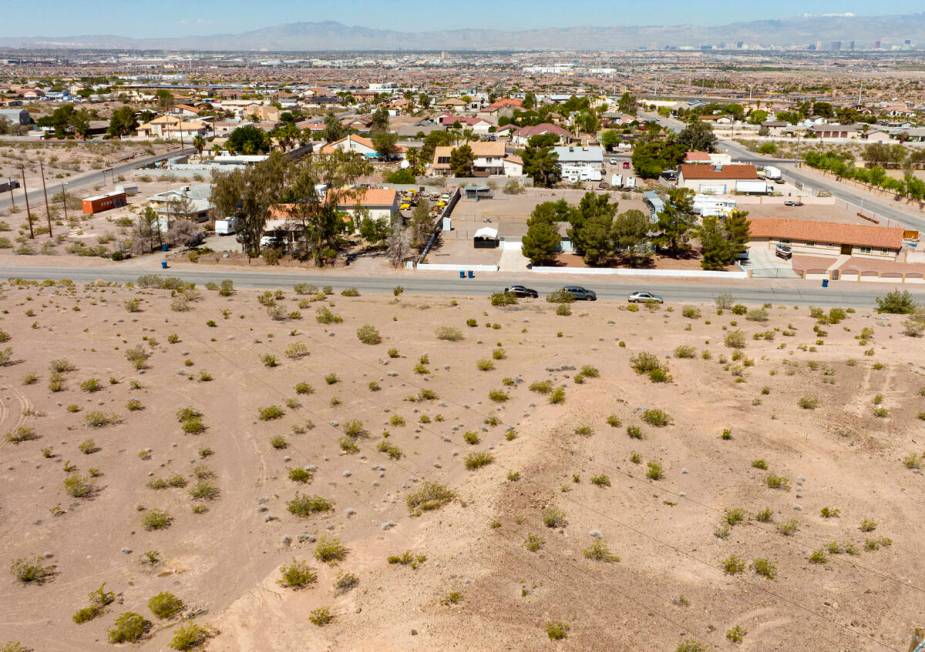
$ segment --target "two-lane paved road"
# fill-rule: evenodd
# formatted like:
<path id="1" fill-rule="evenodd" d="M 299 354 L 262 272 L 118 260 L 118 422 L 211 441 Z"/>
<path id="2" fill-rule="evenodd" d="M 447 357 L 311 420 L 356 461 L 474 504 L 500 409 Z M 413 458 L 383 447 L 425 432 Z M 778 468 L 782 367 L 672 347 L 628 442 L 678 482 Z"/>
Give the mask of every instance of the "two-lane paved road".
<path id="1" fill-rule="evenodd" d="M 97 170 L 65 180 L 54 182 L 48 181 L 47 191 L 50 197 L 61 192 L 64 185 L 70 190 L 96 185 L 104 182 L 107 175 L 112 179 L 127 172 L 178 156 L 191 155 L 197 151 L 193 148 L 186 148 L 157 155 L 132 160 L 101 170 Z M 29 188 L 28 197 L 33 206 L 38 206 L 44 199 L 43 190 L 40 184 L 34 184 L 38 187 Z M 11 201 L 8 193 L 3 193 L 0 197 L 0 209 L 4 210 L 10 207 Z M 24 206 L 23 188 L 20 188 L 14 192 L 14 197 L 19 206 Z"/>
<path id="2" fill-rule="evenodd" d="M 729 293 L 742 303 L 769 303 L 802 305 L 872 307 L 878 297 L 894 287 L 834 282 L 828 289 L 807 281 L 754 280 L 733 282 L 682 281 L 678 279 L 543 277 L 533 274 L 481 274 L 475 279 L 460 280 L 455 274 L 390 273 L 379 276 L 359 275 L 344 271 L 322 273 L 314 271 L 241 271 L 237 269 L 213 270 L 150 270 L 115 266 L 92 268 L 20 267 L 0 266 L 0 278 L 20 278 L 37 280 L 66 278 L 83 283 L 99 280 L 123 283 L 136 281 L 141 274 L 154 273 L 181 278 L 200 285 L 229 279 L 239 288 L 273 289 L 291 287 L 297 283 L 309 283 L 319 286 L 330 286 L 338 290 L 349 287 L 373 293 L 391 293 L 396 286 L 401 286 L 410 293 L 468 296 L 485 296 L 514 283 L 520 283 L 537 290 L 542 294 L 551 292 L 567 284 L 579 284 L 594 290 L 601 300 L 624 301 L 631 292 L 646 289 L 656 292 L 672 303 L 692 303 L 711 302 L 720 294 Z M 911 290 L 916 300 L 925 304 L 925 288 Z"/>

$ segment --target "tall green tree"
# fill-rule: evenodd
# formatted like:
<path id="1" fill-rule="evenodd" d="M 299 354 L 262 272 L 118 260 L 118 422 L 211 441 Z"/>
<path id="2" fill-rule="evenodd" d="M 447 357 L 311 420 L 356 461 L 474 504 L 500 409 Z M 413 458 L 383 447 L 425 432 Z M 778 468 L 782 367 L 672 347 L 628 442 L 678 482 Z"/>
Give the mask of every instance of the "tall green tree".
<path id="1" fill-rule="evenodd" d="M 561 179 L 561 169 L 557 155 L 551 144 L 557 139 L 552 133 L 545 136 L 533 136 L 529 141 L 528 145 L 524 151 L 522 157 L 524 164 L 524 174 L 532 178 L 537 186 L 552 187 Z M 552 137 L 552 142 L 546 137 Z"/>
<path id="2" fill-rule="evenodd" d="M 636 97 L 627 91 L 625 91 L 619 100 L 618 107 L 621 112 L 629 115 L 636 116 L 638 111 L 638 102 Z"/>
<path id="3" fill-rule="evenodd" d="M 375 150 L 384 160 L 390 160 L 394 158 L 398 152 L 398 134 L 386 131 L 377 131 L 372 134 L 372 139 Z"/>
<path id="4" fill-rule="evenodd" d="M 371 117 L 372 121 L 370 129 L 374 132 L 388 130 L 390 118 L 388 110 L 383 107 L 379 107 L 373 112 Z"/>
<path id="5" fill-rule="evenodd" d="M 745 251 L 748 241 L 750 224 L 747 218 L 747 212 L 741 211 L 733 211 L 730 215 L 721 220 L 713 216 L 704 217 L 698 232 L 702 255 L 701 266 L 707 270 L 722 270 L 735 262 L 738 255 Z"/>
<path id="6" fill-rule="evenodd" d="M 710 125 L 695 116 L 681 132 L 677 136 L 677 142 L 684 147 L 686 151 L 695 151 L 714 152 L 716 148 L 717 139 Z"/>
<path id="7" fill-rule="evenodd" d="M 253 125 L 245 125 L 235 129 L 230 133 L 226 143 L 226 149 L 233 154 L 240 154 L 251 155 L 265 153 L 269 152 L 271 148 L 271 139 L 268 133 Z"/>
<path id="8" fill-rule="evenodd" d="M 114 110 L 110 118 L 110 123 L 108 131 L 109 135 L 116 138 L 129 135 L 134 132 L 138 125 L 135 115 L 135 111 L 133 107 L 129 106 L 122 106 Z"/>
<path id="9" fill-rule="evenodd" d="M 668 199 L 665 203 L 665 209 L 658 216 L 657 229 L 659 233 L 655 240 L 661 247 L 666 248 L 671 256 L 676 257 L 687 248 L 690 238 L 697 221 L 693 209 L 693 191 L 685 188 L 673 188 L 668 191 Z"/>
<path id="10" fill-rule="evenodd" d="M 234 216 L 238 218 L 239 232 L 245 252 L 249 257 L 259 257 L 261 249 L 261 240 L 271 207 L 282 199 L 288 178 L 290 164 L 284 155 L 274 151 L 267 160 L 246 168 L 225 173 L 214 173 L 210 200 L 218 214 L 225 217 Z"/>
<path id="11" fill-rule="evenodd" d="M 471 177 L 473 173 L 473 166 L 475 158 L 472 148 L 467 144 L 455 148 L 451 151 L 450 160 L 450 167 L 455 177 Z"/>
<path id="12" fill-rule="evenodd" d="M 654 179 L 659 177 L 663 171 L 673 168 L 683 159 L 686 149 L 671 138 L 651 137 L 636 143 L 633 149 L 632 160 L 633 168 L 637 176 L 647 179 Z"/>
<path id="13" fill-rule="evenodd" d="M 612 236 L 613 222 L 618 206 L 609 202 L 609 195 L 588 192 L 583 197 L 578 206 L 577 210 L 571 212 L 570 219 L 569 237 L 577 253 L 583 256 L 586 263 L 593 266 L 602 264 L 612 256 L 614 251 Z"/>
<path id="14" fill-rule="evenodd" d="M 431 215 L 431 207 L 427 200 L 422 198 L 412 213 L 411 224 L 411 242 L 412 246 L 420 250 L 424 248 L 430 236 L 434 221 Z"/>
<path id="15" fill-rule="evenodd" d="M 613 226 L 613 238 L 615 249 L 630 261 L 631 265 L 635 266 L 640 258 L 649 258 L 649 233 L 652 227 L 649 216 L 637 209 L 631 209 L 620 214 L 615 218 Z"/>
<path id="16" fill-rule="evenodd" d="M 324 141 L 330 143 L 339 140 L 347 135 L 347 129 L 341 123 L 337 116 L 331 110 L 325 114 L 324 123 L 324 128 L 322 132 Z"/>
<path id="17" fill-rule="evenodd" d="M 558 228 L 559 216 L 556 204 L 559 202 L 547 202 L 539 205 L 535 208 L 528 220 L 528 229 L 522 240 L 522 253 L 534 265 L 547 265 L 554 264 L 561 248 L 561 239 Z M 567 203 L 565 207 L 568 210 Z"/>

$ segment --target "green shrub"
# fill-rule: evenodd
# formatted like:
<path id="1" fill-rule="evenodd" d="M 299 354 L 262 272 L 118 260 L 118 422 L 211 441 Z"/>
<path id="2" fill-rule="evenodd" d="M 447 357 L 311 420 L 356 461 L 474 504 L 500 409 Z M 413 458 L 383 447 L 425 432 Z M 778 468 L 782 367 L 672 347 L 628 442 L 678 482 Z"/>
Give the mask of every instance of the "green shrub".
<path id="1" fill-rule="evenodd" d="M 289 564 L 285 564 L 280 568 L 281 576 L 279 582 L 280 585 L 286 588 L 301 589 L 314 584 L 317 580 L 317 573 L 304 560 L 294 560 Z"/>
<path id="2" fill-rule="evenodd" d="M 693 346 L 685 345 L 679 345 L 674 351 L 674 357 L 681 359 L 692 359 L 696 357 L 696 351 Z"/>
<path id="3" fill-rule="evenodd" d="M 315 558 L 322 562 L 329 563 L 343 561 L 346 557 L 348 550 L 337 538 L 333 538 L 321 537 L 316 545 L 314 553 Z"/>
<path id="4" fill-rule="evenodd" d="M 11 564 L 10 568 L 13 575 L 19 582 L 26 584 L 42 584 L 49 580 L 54 575 L 54 571 L 53 567 L 44 565 L 43 561 L 41 557 L 35 557 L 30 559 L 22 558 L 14 560 Z"/>
<path id="5" fill-rule="evenodd" d="M 646 476 L 648 479 L 656 481 L 664 478 L 664 472 L 662 467 L 660 463 L 654 462 L 648 462 L 647 465 L 647 469 Z"/>
<path id="6" fill-rule="evenodd" d="M 64 481 L 64 486 L 67 493 L 71 496 L 77 498 L 86 498 L 91 496 L 94 492 L 94 486 L 79 474 L 75 473 L 66 477 Z"/>
<path id="7" fill-rule="evenodd" d="M 151 627 L 151 623 L 139 614 L 134 612 L 125 612 L 118 617 L 113 625 L 108 631 L 109 642 L 114 644 L 123 643 L 133 643 L 139 641 Z"/>
<path id="8" fill-rule="evenodd" d="M 157 617 L 161 619 L 167 619 L 172 618 L 182 612 L 185 607 L 184 602 L 179 598 L 173 594 L 168 592 L 161 592 L 149 599 L 148 604 L 150 611 Z"/>
<path id="9" fill-rule="evenodd" d="M 505 306 L 516 305 L 518 302 L 517 298 L 514 294 L 505 292 L 500 292 L 496 293 L 493 293 L 490 297 L 491 306 Z"/>
<path id="10" fill-rule="evenodd" d="M 672 422 L 671 418 L 667 413 L 660 409 L 646 409 L 641 416 L 642 420 L 650 425 L 657 427 L 663 427 L 668 425 Z"/>
<path id="11" fill-rule="evenodd" d="M 173 518 L 164 510 L 155 509 L 145 513 L 142 518 L 142 525 L 144 529 L 149 531 L 166 529 L 171 525 Z"/>
<path id="12" fill-rule="evenodd" d="M 545 526 L 549 528 L 555 528 L 564 527 L 566 524 L 566 517 L 563 511 L 553 506 L 550 506 L 543 510 L 542 519 Z"/>
<path id="13" fill-rule="evenodd" d="M 767 475 L 766 482 L 767 486 L 772 489 L 778 489 L 786 491 L 789 490 L 790 484 L 788 479 L 784 477 L 775 474 Z"/>
<path id="14" fill-rule="evenodd" d="M 906 290 L 901 291 L 897 290 L 889 291 L 886 295 L 876 298 L 877 308 L 877 312 L 881 313 L 896 314 L 911 314 L 916 311 L 917 305 L 910 293 Z"/>
<path id="15" fill-rule="evenodd" d="M 456 342 L 461 341 L 464 339 L 463 333 L 458 329 L 446 326 L 441 326 L 436 331 L 436 337 L 440 340 Z"/>
<path id="16" fill-rule="evenodd" d="M 382 343 L 382 338 L 378 330 L 374 326 L 367 324 L 360 327 L 357 331 L 357 337 L 361 343 L 369 345 L 376 345 Z"/>
<path id="17" fill-rule="evenodd" d="M 99 411 L 93 411 L 85 414 L 85 423 L 90 427 L 95 428 L 99 428 L 120 423 L 121 419 L 117 415 L 104 413 Z"/>
<path id="18" fill-rule="evenodd" d="M 297 494 L 294 498 L 287 503 L 287 508 L 289 512 L 296 516 L 303 517 L 308 517 L 314 514 L 330 511 L 333 507 L 332 503 L 328 500 L 322 497 Z"/>
<path id="19" fill-rule="evenodd" d="M 272 405 L 264 407 L 258 409 L 258 418 L 262 421 L 267 421 L 279 419 L 285 415 L 285 411 L 278 405 Z"/>
<path id="20" fill-rule="evenodd" d="M 320 607 L 311 611 L 309 617 L 310 622 L 315 625 L 321 627 L 333 622 L 334 616 L 327 607 Z"/>
<path id="21" fill-rule="evenodd" d="M 547 635 L 550 640 L 562 640 L 566 638 L 569 630 L 569 625 L 561 622 L 549 622 L 546 626 L 546 631 Z"/>
<path id="22" fill-rule="evenodd" d="M 701 319 L 701 311 L 697 307 L 688 305 L 682 308 L 682 316 L 689 319 Z"/>
<path id="23" fill-rule="evenodd" d="M 737 349 L 743 349 L 746 345 L 746 340 L 745 333 L 741 330 L 737 329 L 727 333 L 724 339 L 724 342 L 727 347 Z"/>
<path id="24" fill-rule="evenodd" d="M 170 648 L 183 652 L 197 648 L 203 645 L 208 639 L 210 635 L 209 630 L 195 623 L 188 623 L 177 628 L 169 644 Z"/>
<path id="25" fill-rule="evenodd" d="M 758 575 L 770 580 L 772 580 L 776 577 L 777 571 L 777 564 L 765 558 L 757 558 L 752 561 L 752 570 Z"/>
<path id="26" fill-rule="evenodd" d="M 612 563 L 620 561 L 620 556 L 610 551 L 607 545 L 602 540 L 595 540 L 590 546 L 582 551 L 584 557 L 591 560 Z"/>
<path id="27" fill-rule="evenodd" d="M 419 516 L 424 512 L 438 509 L 444 506 L 450 502 L 455 498 L 455 493 L 444 485 L 435 482 L 425 481 L 420 488 L 406 496 L 406 504 L 412 516 Z"/>
<path id="28" fill-rule="evenodd" d="M 465 468 L 468 470 L 475 470 L 492 463 L 494 461 L 494 457 L 490 452 L 484 451 L 479 452 L 474 452 L 467 455 L 464 461 Z"/>
<path id="29" fill-rule="evenodd" d="M 546 302 L 563 304 L 564 303 L 573 303 L 575 300 L 574 296 L 569 292 L 563 289 L 561 289 L 553 292 L 546 296 Z"/>
<path id="30" fill-rule="evenodd" d="M 722 564 L 725 574 L 734 575 L 744 572 L 745 568 L 745 562 L 737 556 L 733 555 L 723 560 Z"/>
<path id="31" fill-rule="evenodd" d="M 195 500 L 215 500 L 220 494 L 220 489 L 214 484 L 207 480 L 199 480 L 189 491 L 191 497 Z"/>
<path id="32" fill-rule="evenodd" d="M 798 404 L 800 408 L 808 410 L 812 410 L 818 408 L 818 399 L 814 396 L 804 396 L 799 399 Z"/>
<path id="33" fill-rule="evenodd" d="M 302 483 L 308 483 L 312 481 L 313 475 L 311 471 L 301 467 L 293 468 L 288 471 L 288 476 L 291 481 Z"/>
<path id="34" fill-rule="evenodd" d="M 32 426 L 21 425 L 6 433 L 5 437 L 8 442 L 15 444 L 19 444 L 24 442 L 38 439 L 39 437 Z"/>

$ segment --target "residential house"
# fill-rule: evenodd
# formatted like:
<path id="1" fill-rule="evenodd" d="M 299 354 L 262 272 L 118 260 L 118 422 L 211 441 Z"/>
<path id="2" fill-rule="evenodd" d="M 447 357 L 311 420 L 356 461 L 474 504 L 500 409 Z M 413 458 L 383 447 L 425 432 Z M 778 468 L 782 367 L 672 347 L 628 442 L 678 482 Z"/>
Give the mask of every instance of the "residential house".
<path id="1" fill-rule="evenodd" d="M 500 141 L 480 141 L 468 143 L 474 154 L 473 176 L 498 176 L 519 177 L 523 175 L 523 161 L 518 157 L 507 153 L 505 143 Z M 452 175 L 450 160 L 454 146 L 437 146 L 435 150 L 434 158 L 430 168 L 430 176 L 448 176 Z"/>
<path id="2" fill-rule="evenodd" d="M 494 126 L 493 124 L 481 118 L 469 116 L 463 116 L 448 114 L 440 117 L 439 121 L 441 126 L 447 129 L 453 128 L 458 124 L 460 129 L 471 129 L 473 133 L 480 136 L 489 134 Z"/>
<path id="3" fill-rule="evenodd" d="M 480 111 L 478 116 L 496 124 L 501 117 L 511 117 L 515 110 L 522 109 L 523 105 L 523 100 L 515 98 L 502 98 L 494 102 Z"/>
<path id="4" fill-rule="evenodd" d="M 715 165 L 693 164 L 688 163 L 680 165 L 677 183 L 679 188 L 688 188 L 698 194 L 710 194 L 714 195 L 731 194 L 738 192 L 760 192 L 759 183 L 764 185 L 764 192 L 767 192 L 767 183 L 758 176 L 756 166 L 749 164 Z"/>
<path id="5" fill-rule="evenodd" d="M 862 127 L 858 125 L 821 124 L 817 124 L 811 126 L 808 130 L 808 134 L 814 137 L 822 139 L 846 139 L 853 140 L 860 139 L 862 134 Z"/>
<path id="6" fill-rule="evenodd" d="M 715 153 L 695 151 L 686 152 L 684 163 L 689 164 L 695 164 L 718 165 L 723 166 L 732 164 L 731 155 L 723 153 Z"/>
<path id="7" fill-rule="evenodd" d="M 603 148 L 596 146 L 556 146 L 553 151 L 557 154 L 560 166 L 564 167 L 568 166 L 578 168 L 594 168 L 599 169 L 603 168 L 604 155 Z"/>
<path id="8" fill-rule="evenodd" d="M 837 257 L 843 255 L 862 257 L 895 259 L 902 248 L 904 231 L 902 227 L 888 227 L 803 220 L 768 218 L 750 218 L 749 241 L 755 243 L 766 243 L 770 249 L 779 244 L 785 244 L 791 247 L 794 254 Z"/>
<path id="9" fill-rule="evenodd" d="M 345 196 L 338 200 L 337 206 L 339 210 L 351 216 L 357 223 L 362 216 L 368 215 L 372 219 L 389 221 L 400 217 L 399 206 L 399 200 L 400 196 L 397 190 L 390 188 L 368 188 L 363 190 L 356 195 Z"/>
<path id="10" fill-rule="evenodd" d="M 512 142 L 516 145 L 523 146 L 527 146 L 531 137 L 551 134 L 557 137 L 557 141 L 560 145 L 564 145 L 571 141 L 572 135 L 567 129 L 551 123 L 544 123 L 534 126 L 525 126 L 515 130 L 512 135 Z"/>
<path id="11" fill-rule="evenodd" d="M 182 140 L 190 142 L 197 136 L 209 136 L 209 127 L 203 120 L 184 120 L 180 117 L 169 115 L 163 115 L 141 125 L 137 129 L 137 134 L 141 137 L 149 139 L 174 140 Z"/>
<path id="12" fill-rule="evenodd" d="M 154 195 L 148 198 L 148 203 L 155 211 L 159 217 L 166 218 L 168 225 L 171 218 L 190 219 L 202 222 L 207 220 L 213 207 L 211 200 L 211 183 L 198 183 L 168 190 Z"/>
<path id="13" fill-rule="evenodd" d="M 341 139 L 325 145 L 321 148 L 321 154 L 330 154 L 337 150 L 344 152 L 353 152 L 358 153 L 369 159 L 379 158 L 379 154 L 376 150 L 374 145 L 372 139 L 354 134 L 351 134 Z"/>
<path id="14" fill-rule="evenodd" d="M 458 98 L 448 98 L 439 103 L 439 106 L 445 110 L 457 113 L 462 113 L 466 109 L 467 105 L 464 101 Z"/>

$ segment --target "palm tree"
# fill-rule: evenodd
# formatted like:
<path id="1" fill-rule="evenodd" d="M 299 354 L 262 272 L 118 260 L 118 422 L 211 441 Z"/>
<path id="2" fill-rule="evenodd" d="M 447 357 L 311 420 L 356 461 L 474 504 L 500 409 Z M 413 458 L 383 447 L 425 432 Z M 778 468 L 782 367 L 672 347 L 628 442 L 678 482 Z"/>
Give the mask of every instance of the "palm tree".
<path id="1" fill-rule="evenodd" d="M 193 146 L 196 150 L 201 159 L 206 144 L 205 140 L 202 135 L 197 134 L 193 140 Z"/>

